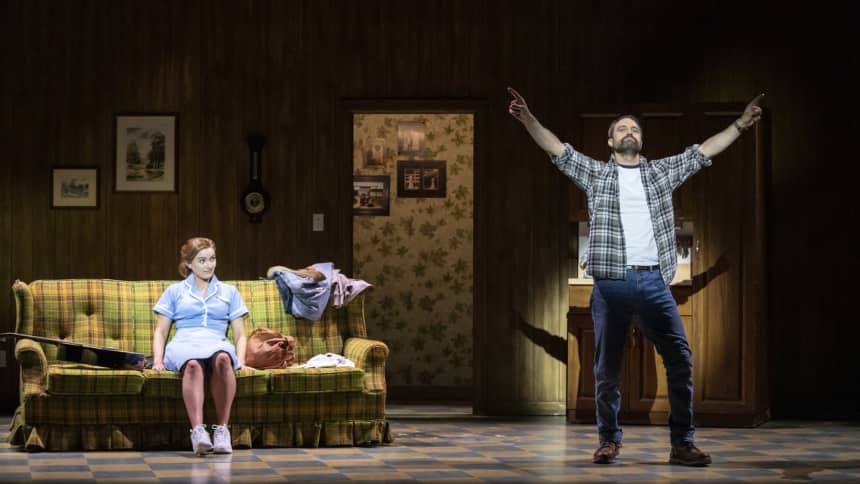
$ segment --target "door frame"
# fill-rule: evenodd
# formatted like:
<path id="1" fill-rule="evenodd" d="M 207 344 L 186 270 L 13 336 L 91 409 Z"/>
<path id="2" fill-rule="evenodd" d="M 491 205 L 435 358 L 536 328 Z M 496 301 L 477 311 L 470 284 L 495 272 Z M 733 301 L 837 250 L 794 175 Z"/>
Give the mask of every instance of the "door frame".
<path id="1" fill-rule="evenodd" d="M 353 143 L 352 136 L 354 114 L 418 113 L 473 114 L 474 123 L 473 162 L 473 229 L 472 354 L 472 383 L 470 387 L 452 386 L 388 386 L 388 399 L 400 402 L 457 402 L 469 400 L 473 406 L 480 393 L 480 376 L 486 364 L 481 346 L 475 343 L 478 337 L 486 333 L 486 275 L 487 269 L 486 250 L 480 250 L 483 246 L 487 213 L 484 201 L 484 182 L 486 178 L 485 131 L 488 100 L 484 98 L 465 97 L 459 98 L 341 98 L 340 103 L 343 117 L 342 146 L 343 159 L 350 161 L 341 172 L 343 177 L 339 186 L 350 187 L 353 172 L 352 155 Z M 352 273 L 353 261 L 352 257 L 353 235 L 350 229 L 346 235 L 350 249 L 346 271 Z M 345 204 L 342 209 L 351 222 L 347 225 L 352 229 L 352 207 Z"/>

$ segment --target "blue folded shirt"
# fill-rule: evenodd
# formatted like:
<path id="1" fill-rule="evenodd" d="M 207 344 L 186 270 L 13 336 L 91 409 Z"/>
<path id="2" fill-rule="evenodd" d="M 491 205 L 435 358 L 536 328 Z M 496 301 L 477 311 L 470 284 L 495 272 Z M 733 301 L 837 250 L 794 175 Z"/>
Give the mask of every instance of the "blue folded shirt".
<path id="1" fill-rule="evenodd" d="M 314 264 L 310 266 L 322 273 L 326 277 L 321 281 L 316 281 L 312 278 L 302 276 L 286 271 L 276 271 L 273 275 L 278 287 L 284 307 L 286 312 L 296 317 L 315 321 L 320 319 L 329 301 L 331 294 L 333 263 L 328 262 Z"/>

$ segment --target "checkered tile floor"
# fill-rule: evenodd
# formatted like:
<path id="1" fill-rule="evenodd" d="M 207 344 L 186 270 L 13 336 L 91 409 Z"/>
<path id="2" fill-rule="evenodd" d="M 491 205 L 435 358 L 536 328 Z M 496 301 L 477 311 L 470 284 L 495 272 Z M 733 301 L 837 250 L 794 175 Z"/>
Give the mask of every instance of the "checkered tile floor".
<path id="1" fill-rule="evenodd" d="M 9 417 L 0 417 L 0 482 L 51 480 L 58 482 L 257 482 L 390 481 L 504 482 L 860 482 L 860 424 L 827 422 L 771 422 L 757 429 L 698 428 L 697 444 L 712 455 L 714 463 L 708 468 L 690 468 L 668 465 L 668 428 L 659 426 L 626 426 L 623 451 L 616 465 L 601 466 L 590 463 L 596 440 L 594 425 L 568 425 L 562 417 L 503 419 L 473 417 L 469 407 L 394 405 L 388 406 L 396 440 L 392 445 L 368 448 L 278 449 L 237 450 L 233 455 L 196 457 L 189 452 L 111 452 L 23 453 L 7 445 Z"/>

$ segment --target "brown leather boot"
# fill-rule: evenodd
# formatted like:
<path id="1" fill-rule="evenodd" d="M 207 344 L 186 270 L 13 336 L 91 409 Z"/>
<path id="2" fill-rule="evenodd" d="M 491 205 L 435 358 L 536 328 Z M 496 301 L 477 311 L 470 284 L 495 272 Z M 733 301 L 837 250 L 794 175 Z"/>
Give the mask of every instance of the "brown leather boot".
<path id="1" fill-rule="evenodd" d="M 702 451 L 691 443 L 686 443 L 676 446 L 672 446 L 669 462 L 672 464 L 688 466 L 696 466 L 701 467 L 711 464 L 711 459 L 710 455 Z"/>
<path id="2" fill-rule="evenodd" d="M 611 441 L 607 441 L 601 443 L 598 449 L 593 453 L 593 462 L 599 464 L 608 464 L 614 462 L 620 452 L 621 444 Z"/>

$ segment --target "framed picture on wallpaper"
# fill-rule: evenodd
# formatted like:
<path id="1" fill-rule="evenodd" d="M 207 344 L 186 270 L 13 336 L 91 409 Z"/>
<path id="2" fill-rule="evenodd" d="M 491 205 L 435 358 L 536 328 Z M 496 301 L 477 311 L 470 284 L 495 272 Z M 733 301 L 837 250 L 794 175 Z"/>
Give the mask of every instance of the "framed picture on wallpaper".
<path id="1" fill-rule="evenodd" d="M 177 113 L 167 114 L 117 114 L 115 118 L 115 191 L 176 191 L 177 173 Z"/>
<path id="2" fill-rule="evenodd" d="M 398 156 L 417 156 L 423 151 L 425 139 L 425 124 L 421 121 L 400 121 L 397 128 L 398 146 Z"/>
<path id="3" fill-rule="evenodd" d="M 367 138 L 365 142 L 364 157 L 364 168 L 380 168 L 384 167 L 385 142 L 385 138 Z"/>
<path id="4" fill-rule="evenodd" d="M 51 176 L 52 180 L 52 208 L 99 208 L 98 167 L 64 167 L 62 168 L 53 168 Z"/>
<path id="5" fill-rule="evenodd" d="M 433 160 L 423 161 L 397 160 L 397 196 L 401 198 L 446 198 L 446 161 Z"/>
<path id="6" fill-rule="evenodd" d="M 382 176 L 356 175 L 353 179 L 353 215 L 365 215 L 388 216 L 390 213 L 390 176 Z"/>

